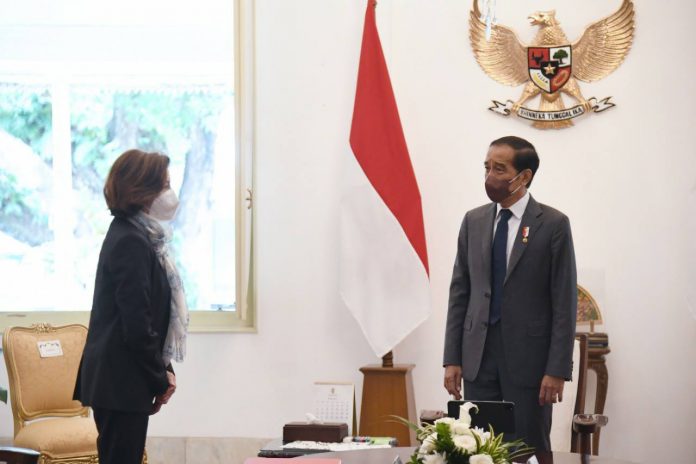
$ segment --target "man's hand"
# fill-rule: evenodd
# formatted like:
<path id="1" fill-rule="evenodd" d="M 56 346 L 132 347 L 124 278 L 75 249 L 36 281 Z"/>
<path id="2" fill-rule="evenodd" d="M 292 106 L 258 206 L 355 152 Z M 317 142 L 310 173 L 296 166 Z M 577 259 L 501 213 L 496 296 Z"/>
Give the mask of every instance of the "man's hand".
<path id="1" fill-rule="evenodd" d="M 552 403 L 561 402 L 565 379 L 558 377 L 547 375 L 545 375 L 542 380 L 539 395 L 539 405 L 552 404 Z"/>
<path id="2" fill-rule="evenodd" d="M 455 365 L 445 365 L 444 386 L 446 390 L 458 400 L 462 398 L 461 394 L 461 390 L 462 372 L 461 366 Z"/>

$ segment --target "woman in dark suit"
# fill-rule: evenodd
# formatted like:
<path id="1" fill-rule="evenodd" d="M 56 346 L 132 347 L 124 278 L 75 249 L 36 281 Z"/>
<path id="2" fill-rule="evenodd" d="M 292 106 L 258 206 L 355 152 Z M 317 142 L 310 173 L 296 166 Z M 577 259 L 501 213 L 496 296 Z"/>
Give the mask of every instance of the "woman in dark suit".
<path id="1" fill-rule="evenodd" d="M 173 218 L 179 203 L 169 185 L 169 158 L 161 154 L 130 150 L 122 154 L 113 164 L 104 187 L 104 195 L 109 209 L 114 217 L 104 240 L 98 262 L 88 335 L 75 387 L 75 399 L 92 408 L 99 435 L 97 446 L 101 464 L 140 464 L 143 455 L 149 417 L 166 404 L 176 388 L 175 377 L 170 360 L 183 361 L 188 315 L 180 279 L 167 245 L 171 236 L 168 221 Z"/>

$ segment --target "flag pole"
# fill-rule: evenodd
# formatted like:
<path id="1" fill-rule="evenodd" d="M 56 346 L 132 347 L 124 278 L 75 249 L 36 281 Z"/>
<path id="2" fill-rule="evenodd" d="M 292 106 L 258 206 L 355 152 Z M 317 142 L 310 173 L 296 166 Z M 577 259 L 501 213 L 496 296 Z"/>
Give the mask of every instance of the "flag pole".
<path id="1" fill-rule="evenodd" d="M 394 436 L 401 446 L 415 446 L 416 432 L 389 417 L 399 416 L 417 424 L 412 374 L 415 364 L 394 364 L 393 348 L 428 317 L 430 310 L 428 258 L 420 193 L 411 162 L 376 24 L 376 0 L 367 0 L 353 115 L 349 140 L 350 146 L 366 186 L 365 194 L 347 196 L 344 205 L 345 220 L 342 220 L 341 277 L 340 287 L 344 301 L 360 324 L 376 356 L 382 357 L 382 363 L 360 367 L 364 375 L 359 434 L 365 436 Z M 379 260 L 379 247 L 388 247 L 395 260 Z M 366 218 L 375 226 L 371 233 L 365 233 Z"/>
<path id="2" fill-rule="evenodd" d="M 382 358 L 382 367 L 385 368 L 390 368 L 394 367 L 393 360 L 393 353 L 394 352 L 390 351 L 389 352 L 385 354 Z"/>

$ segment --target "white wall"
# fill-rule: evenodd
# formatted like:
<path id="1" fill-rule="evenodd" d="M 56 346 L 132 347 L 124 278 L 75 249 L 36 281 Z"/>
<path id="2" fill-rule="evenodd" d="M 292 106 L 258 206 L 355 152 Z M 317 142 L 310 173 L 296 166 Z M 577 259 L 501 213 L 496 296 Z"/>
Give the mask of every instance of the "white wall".
<path id="1" fill-rule="evenodd" d="M 431 318 L 395 349 L 396 362 L 413 363 L 417 408 L 443 408 L 448 398 L 442 387 L 441 357 L 448 286 L 459 224 L 465 211 L 485 202 L 482 163 L 489 141 L 513 133 L 531 139 L 541 155 L 541 166 L 531 192 L 539 200 L 567 212 L 573 227 L 580 283 L 585 284 L 601 304 L 611 342 L 609 394 L 606 411 L 611 421 L 602 434 L 601 454 L 641 462 L 692 463 L 696 458 L 690 424 L 695 415 L 696 302 L 688 280 L 696 275 L 696 250 L 691 239 L 696 231 L 696 154 L 693 145 L 696 62 L 687 33 L 696 14 L 696 3 L 686 0 L 664 3 L 636 0 L 637 29 L 634 47 L 626 62 L 613 74 L 600 82 L 580 85 L 586 96 L 614 96 L 617 108 L 579 120 L 572 130 L 541 132 L 518 120 L 502 118 L 486 110 L 490 99 L 516 99 L 521 90 L 497 85 L 478 68 L 469 49 L 467 24 L 469 1 L 379 0 L 379 26 L 414 167 L 422 193 L 431 270 L 433 312 Z M 341 167 L 346 155 L 365 2 L 360 0 L 256 1 L 258 137 L 256 163 L 258 334 L 192 334 L 188 361 L 178 368 L 179 389 L 171 404 L 151 420 L 151 436 L 279 436 L 284 422 L 301 419 L 311 407 L 311 383 L 316 380 L 352 380 L 361 391 L 360 366 L 378 362 L 337 294 L 337 215 Z M 525 41 L 533 37 L 525 16 L 538 9 L 554 7 L 569 37 L 578 37 L 585 24 L 611 11 L 620 1 L 498 0 L 498 20 L 516 28 Z M 9 408 L 1 408 L 0 436 L 11 435 Z"/>

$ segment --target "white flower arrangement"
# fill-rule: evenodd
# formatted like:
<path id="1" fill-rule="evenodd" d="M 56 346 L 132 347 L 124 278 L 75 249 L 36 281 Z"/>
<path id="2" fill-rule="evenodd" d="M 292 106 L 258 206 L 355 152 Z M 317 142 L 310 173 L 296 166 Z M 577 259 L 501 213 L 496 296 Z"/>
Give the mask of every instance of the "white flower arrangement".
<path id="1" fill-rule="evenodd" d="M 471 418 L 469 410 L 473 409 L 478 410 L 474 404 L 467 402 L 460 407 L 459 419 L 447 417 L 436 420 L 434 424 L 425 425 L 419 427 L 400 419 L 404 423 L 416 430 L 418 439 L 421 444 L 412 455 L 409 464 L 507 464 L 517 457 L 529 454 L 532 450 L 520 440 L 509 442 L 503 442 L 503 434 L 495 434 L 492 427 L 487 431 L 477 427 L 471 427 Z"/>

